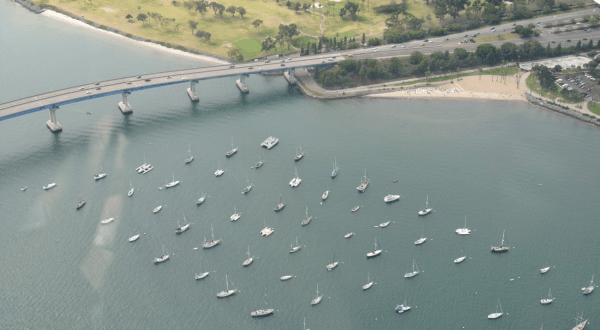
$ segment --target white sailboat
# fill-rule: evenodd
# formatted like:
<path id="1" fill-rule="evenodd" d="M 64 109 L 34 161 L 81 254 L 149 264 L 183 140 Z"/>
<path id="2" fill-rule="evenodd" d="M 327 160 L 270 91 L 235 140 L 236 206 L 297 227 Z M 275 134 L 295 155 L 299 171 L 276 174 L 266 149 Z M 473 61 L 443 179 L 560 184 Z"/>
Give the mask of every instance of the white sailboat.
<path id="1" fill-rule="evenodd" d="M 345 235 L 344 236 L 345 239 L 351 238 L 351 237 L 355 235 L 355 234 L 354 232 L 350 232 Z"/>
<path id="2" fill-rule="evenodd" d="M 363 285 L 362 288 L 363 290 L 367 290 L 367 289 L 371 288 L 374 283 L 375 282 L 371 281 L 370 277 L 370 273 L 369 271 L 368 276 L 367 284 Z"/>
<path id="3" fill-rule="evenodd" d="M 185 216 L 185 213 L 183 213 L 184 220 L 184 224 L 182 227 L 177 220 L 178 226 L 175 230 L 176 234 L 180 234 L 184 232 L 189 229 L 189 228 L 191 224 L 186 222 L 188 221 L 187 220 Z"/>
<path id="4" fill-rule="evenodd" d="M 128 239 L 129 242 L 134 242 L 139 239 L 140 235 L 138 234 L 137 234 L 133 236 Z"/>
<path id="5" fill-rule="evenodd" d="M 328 271 L 330 271 L 337 267 L 337 265 L 340 263 L 337 261 L 335 261 L 335 253 L 334 251 L 332 263 L 328 264 L 326 267 Z"/>
<path id="6" fill-rule="evenodd" d="M 220 166 L 220 162 L 218 159 L 218 169 L 214 172 L 216 173 L 214 173 L 216 177 L 219 177 L 223 175 L 224 174 L 224 170 L 222 170 Z"/>
<path id="7" fill-rule="evenodd" d="M 196 203 L 197 205 L 201 205 L 205 200 L 206 198 L 206 194 L 204 193 L 203 192 L 201 188 L 202 194 L 199 192 L 199 197 Z"/>
<path id="8" fill-rule="evenodd" d="M 306 216 L 304 220 L 301 223 L 302 226 L 306 226 L 307 225 L 311 222 L 312 218 L 312 216 L 308 216 L 308 207 L 306 206 L 305 216 Z"/>
<path id="9" fill-rule="evenodd" d="M 397 313 L 401 314 L 405 312 L 410 310 L 411 308 L 411 306 L 407 306 L 406 301 L 402 304 L 397 305 L 395 309 Z"/>
<path id="10" fill-rule="evenodd" d="M 188 156 L 185 160 L 185 164 L 189 164 L 190 163 L 194 160 L 195 156 L 191 154 L 191 145 L 188 145 Z"/>
<path id="11" fill-rule="evenodd" d="M 280 193 L 280 203 L 276 206 L 274 210 L 276 211 L 274 212 L 278 212 L 281 211 L 285 206 L 286 204 L 287 203 L 282 201 L 282 197 Z"/>
<path id="12" fill-rule="evenodd" d="M 236 147 L 234 147 L 233 140 L 233 136 L 231 139 L 231 143 L 232 149 L 230 151 L 226 152 L 226 157 L 230 157 L 234 155 L 236 152 L 237 154 L 238 148 Z"/>
<path id="13" fill-rule="evenodd" d="M 591 284 L 587 287 L 582 288 L 582 293 L 585 295 L 587 295 L 593 292 L 595 288 L 595 286 L 593 282 L 594 276 L 593 274 L 590 283 Z"/>
<path id="14" fill-rule="evenodd" d="M 420 245 L 424 243 L 427 239 L 427 237 L 423 237 L 423 232 L 421 238 L 416 241 L 415 240 L 415 245 Z"/>
<path id="15" fill-rule="evenodd" d="M 296 236 L 296 246 L 292 246 L 294 245 L 292 243 L 289 251 L 289 253 L 294 253 L 300 250 L 301 249 L 301 245 L 298 244 L 298 239 Z"/>
<path id="16" fill-rule="evenodd" d="M 247 185 L 242 192 L 242 194 L 246 194 L 252 189 L 253 185 L 249 180 L 249 177 L 247 177 Z"/>
<path id="17" fill-rule="evenodd" d="M 382 250 L 383 249 L 378 248 L 377 240 L 375 237 L 375 249 L 373 251 L 366 254 L 367 258 L 372 258 L 377 256 L 381 254 Z"/>
<path id="18" fill-rule="evenodd" d="M 211 223 L 211 241 L 208 242 L 207 243 L 205 237 L 204 240 L 203 247 L 204 249 L 208 249 L 213 247 L 221 243 L 222 240 L 220 239 L 215 239 L 214 237 L 214 233 L 213 226 Z"/>
<path id="19" fill-rule="evenodd" d="M 265 308 L 263 309 L 256 310 L 251 312 L 251 316 L 254 317 L 262 317 L 271 315 L 274 313 L 274 309 Z M 267 305 L 266 300 L 265 298 L 265 305 Z M 266 298 L 266 293 L 265 296 Z"/>
<path id="20" fill-rule="evenodd" d="M 201 272 L 196 274 L 195 275 L 195 279 L 198 280 L 202 279 L 206 277 L 211 273 L 209 272 L 202 272 L 203 268 L 203 259 L 201 259 Z"/>
<path id="21" fill-rule="evenodd" d="M 157 206 L 153 209 L 153 213 L 157 213 L 158 212 L 162 209 L 162 205 L 161 205 L 158 202 L 158 198 L 157 200 L 157 204 L 159 204 L 158 206 Z"/>
<path id="22" fill-rule="evenodd" d="M 365 174 L 363 178 L 361 178 L 361 183 L 357 188 L 358 191 L 362 193 L 364 193 L 368 186 L 370 182 L 370 181 L 367 177 L 366 168 L 365 170 Z"/>
<path id="23" fill-rule="evenodd" d="M 466 256 L 461 256 L 463 257 L 460 257 L 454 260 L 454 263 L 459 263 L 463 262 L 466 258 Z"/>
<path id="24" fill-rule="evenodd" d="M 297 167 L 295 167 L 295 176 L 289 183 L 290 187 L 292 187 L 293 188 L 298 186 L 302 181 L 298 176 Z"/>
<path id="25" fill-rule="evenodd" d="M 237 293 L 237 289 L 231 289 L 231 291 L 228 287 L 228 278 L 226 274 L 226 290 L 224 291 L 218 292 L 217 295 L 218 298 L 224 298 L 232 295 L 236 293 Z"/>
<path id="26" fill-rule="evenodd" d="M 298 160 L 302 159 L 305 154 L 305 152 L 303 148 L 302 149 L 302 145 L 300 142 L 300 148 L 301 152 L 299 153 L 297 152 L 297 148 L 296 150 L 296 154 L 294 158 L 295 161 L 300 161 Z"/>
<path id="27" fill-rule="evenodd" d="M 100 168 L 101 172 L 95 175 L 94 174 L 94 178 L 96 181 L 106 177 L 108 174 L 104 172 L 103 171 L 101 166 Z"/>
<path id="28" fill-rule="evenodd" d="M 311 305 L 316 305 L 320 303 L 322 301 L 323 295 L 320 295 L 319 297 L 318 285 L 317 283 L 316 297 L 311 301 Z"/>
<path id="29" fill-rule="evenodd" d="M 174 173 L 172 173 L 172 175 L 173 181 L 169 183 L 166 184 L 166 188 L 169 188 L 177 186 L 177 185 L 181 182 L 177 180 L 177 182 L 174 178 Z"/>
<path id="30" fill-rule="evenodd" d="M 540 273 L 543 274 L 547 273 L 550 269 L 550 266 L 540 269 Z"/>
<path id="31" fill-rule="evenodd" d="M 237 213 L 236 207 L 234 204 L 234 214 L 230 216 L 230 220 L 232 221 L 236 221 L 240 219 L 241 215 L 240 213 Z"/>
<path id="32" fill-rule="evenodd" d="M 414 258 L 413 260 L 413 270 L 409 272 L 405 273 L 404 277 L 406 278 L 410 278 L 418 275 L 419 273 L 418 267 L 417 267 Z"/>
<path id="33" fill-rule="evenodd" d="M 465 224 L 463 228 L 457 228 L 455 232 L 460 235 L 469 235 L 471 232 L 471 230 L 466 227 L 466 215 L 465 218 Z"/>
<path id="34" fill-rule="evenodd" d="M 492 252 L 496 253 L 500 253 L 507 252 L 509 249 L 509 247 L 507 247 L 503 246 L 504 242 L 504 238 L 505 230 L 503 230 L 503 232 L 501 244 L 499 247 L 492 246 L 491 249 Z"/>
<path id="35" fill-rule="evenodd" d="M 254 259 L 255 258 L 250 256 L 249 246 L 248 244 L 248 249 L 247 254 L 248 258 L 243 262 L 243 266 L 245 267 L 249 266 L 253 261 Z"/>
<path id="36" fill-rule="evenodd" d="M 336 157 L 334 157 L 334 161 L 333 168 L 331 175 L 332 178 L 335 178 L 337 175 L 339 170 L 339 166 L 338 168 Z"/>
<path id="37" fill-rule="evenodd" d="M 261 236 L 263 236 L 267 237 L 273 233 L 274 231 L 274 229 L 266 225 L 266 220 L 264 220 L 265 226 L 261 231 Z"/>
<path id="38" fill-rule="evenodd" d="M 330 191 L 328 190 L 327 190 L 323 193 L 322 198 L 322 200 L 325 201 L 328 197 Z"/>
<path id="39" fill-rule="evenodd" d="M 279 279 L 282 281 L 286 281 L 292 278 L 294 276 L 290 275 L 287 275 L 283 276 Z"/>
<path id="40" fill-rule="evenodd" d="M 131 197 L 134 193 L 134 187 L 133 189 L 131 178 L 130 181 L 130 189 L 127 194 L 128 197 Z"/>
<path id="41" fill-rule="evenodd" d="M 497 301 L 496 310 L 496 312 L 488 315 L 488 319 L 496 319 L 502 316 L 503 314 L 502 308 L 500 302 L 499 298 Z M 498 309 L 500 309 L 500 312 L 498 312 Z"/>
<path id="42" fill-rule="evenodd" d="M 259 153 L 259 162 L 258 162 L 252 167 L 251 168 L 257 169 L 263 166 L 266 161 L 263 160 L 260 151 Z"/>
<path id="43" fill-rule="evenodd" d="M 588 322 L 588 320 L 584 320 L 582 316 L 583 312 L 581 315 L 577 315 L 576 319 L 575 317 L 576 322 L 576 326 L 571 329 L 573 330 L 583 330 Z"/>
<path id="44" fill-rule="evenodd" d="M 154 263 L 156 264 L 161 263 L 169 259 L 169 253 L 168 255 L 165 251 L 164 244 L 162 247 L 162 251 L 163 251 L 161 256 L 154 259 Z"/>
<path id="45" fill-rule="evenodd" d="M 544 305 L 550 304 L 552 303 L 554 299 L 551 294 L 551 289 L 549 289 L 549 293 L 547 298 L 543 299 L 541 299 L 541 304 Z"/>
<path id="46" fill-rule="evenodd" d="M 100 221 L 102 225 L 103 224 L 104 226 L 104 224 L 108 224 L 114 221 L 114 217 L 107 217 L 107 218 Z M 108 215 L 108 211 L 107 209 L 107 213 Z"/>
<path id="47" fill-rule="evenodd" d="M 425 209 L 422 210 L 418 212 L 419 217 L 420 216 L 423 216 L 429 214 L 432 210 L 432 208 L 429 208 L 428 203 L 428 196 L 427 194 L 426 203 Z"/>

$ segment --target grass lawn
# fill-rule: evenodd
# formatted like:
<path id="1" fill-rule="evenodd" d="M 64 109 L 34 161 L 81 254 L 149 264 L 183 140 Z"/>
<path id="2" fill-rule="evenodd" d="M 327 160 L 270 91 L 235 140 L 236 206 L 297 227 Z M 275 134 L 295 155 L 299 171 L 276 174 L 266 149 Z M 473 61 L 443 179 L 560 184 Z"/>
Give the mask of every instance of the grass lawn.
<path id="1" fill-rule="evenodd" d="M 295 38 L 294 37 L 292 44 L 297 48 L 301 48 L 301 47 L 310 43 L 318 42 L 318 39 L 313 37 L 307 36 L 300 36 Z"/>
<path id="2" fill-rule="evenodd" d="M 235 42 L 235 45 L 241 50 L 244 57 L 244 58 L 248 59 L 259 56 L 261 53 L 261 47 L 262 49 L 261 43 L 254 39 L 244 39 L 239 41 Z"/>
<path id="3" fill-rule="evenodd" d="M 418 81 L 407 82 L 395 84 L 395 86 L 413 85 L 414 84 L 426 82 L 438 82 L 456 79 L 457 75 L 455 74 L 449 74 L 446 76 L 427 79 L 418 80 Z M 511 75 L 516 74 L 517 68 L 513 66 L 509 67 L 492 69 L 491 70 L 483 71 L 481 75 Z M 466 73 L 459 73 L 458 77 L 462 77 L 479 75 L 479 72 L 470 72 Z"/>
<path id="4" fill-rule="evenodd" d="M 477 42 L 488 42 L 495 41 L 510 40 L 519 39 L 520 37 L 518 34 L 514 33 L 505 33 L 507 34 L 502 34 L 493 36 L 478 38 L 474 40 Z"/>
<path id="5" fill-rule="evenodd" d="M 600 115 L 600 103 L 594 102 L 588 102 L 588 109 L 592 112 L 597 115 Z"/>

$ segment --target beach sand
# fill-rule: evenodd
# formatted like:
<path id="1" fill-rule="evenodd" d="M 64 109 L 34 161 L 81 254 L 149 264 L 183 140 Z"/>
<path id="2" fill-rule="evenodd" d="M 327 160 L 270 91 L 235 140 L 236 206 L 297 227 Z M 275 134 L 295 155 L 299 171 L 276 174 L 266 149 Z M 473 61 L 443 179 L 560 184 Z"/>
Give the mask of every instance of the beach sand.
<path id="1" fill-rule="evenodd" d="M 208 56 L 189 53 L 175 49 L 169 48 L 149 42 L 137 41 L 121 35 L 111 32 L 93 27 L 83 22 L 60 13 L 51 10 L 47 10 L 40 14 L 41 15 L 69 24 L 82 28 L 86 28 L 104 34 L 136 45 L 137 46 L 147 47 L 154 50 L 165 52 L 180 56 L 197 59 L 204 62 L 210 62 L 220 64 L 230 64 L 226 61 Z"/>
<path id="2" fill-rule="evenodd" d="M 496 76 L 482 75 L 480 80 L 479 76 L 473 76 L 463 77 L 460 81 L 454 80 L 454 83 L 449 83 L 433 87 L 410 88 L 410 85 L 404 90 L 387 93 L 375 94 L 368 95 L 367 97 L 392 98 L 414 98 L 427 99 L 436 98 L 459 99 L 503 100 L 511 100 L 526 101 L 524 94 L 526 90 L 523 77 L 517 90 L 516 75 L 506 77 L 506 83 L 500 81 L 501 77 Z"/>

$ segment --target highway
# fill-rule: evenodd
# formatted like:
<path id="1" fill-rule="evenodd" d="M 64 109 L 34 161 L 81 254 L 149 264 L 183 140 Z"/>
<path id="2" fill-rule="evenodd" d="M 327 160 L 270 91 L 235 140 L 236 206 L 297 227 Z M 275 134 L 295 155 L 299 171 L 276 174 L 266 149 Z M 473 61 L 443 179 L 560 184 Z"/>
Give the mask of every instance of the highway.
<path id="1" fill-rule="evenodd" d="M 346 59 L 383 58 L 398 56 L 407 56 L 417 50 L 425 54 L 437 51 L 452 51 L 456 48 L 463 48 L 473 52 L 481 43 L 462 43 L 467 39 L 475 39 L 509 33 L 513 27 L 513 22 L 495 26 L 495 32 L 488 27 L 452 35 L 432 38 L 429 42 L 417 40 L 396 45 L 388 45 L 371 48 L 356 49 L 301 57 L 296 56 L 278 60 L 272 60 L 268 63 L 259 61 L 230 65 L 219 65 L 196 69 L 181 70 L 126 77 L 80 85 L 46 93 L 32 96 L 0 104 L 0 121 L 26 114 L 91 99 L 141 90 L 202 80 L 279 71 L 324 65 L 330 65 Z M 535 24 L 543 33 L 538 37 L 527 39 L 518 39 L 486 42 L 499 46 L 506 42 L 512 42 L 520 44 L 528 40 L 537 40 L 544 46 L 550 42 L 554 42 L 553 47 L 560 43 L 564 46 L 573 45 L 584 38 L 594 39 L 595 43 L 600 39 L 600 28 L 593 29 L 589 32 L 578 30 L 556 34 L 549 33 L 555 28 L 542 28 L 546 22 L 555 22 L 559 20 L 569 21 L 573 18 L 578 19 L 584 15 L 600 14 L 600 9 L 588 10 L 526 20 L 516 23 L 520 25 Z M 471 36 L 478 33 L 476 37 Z"/>

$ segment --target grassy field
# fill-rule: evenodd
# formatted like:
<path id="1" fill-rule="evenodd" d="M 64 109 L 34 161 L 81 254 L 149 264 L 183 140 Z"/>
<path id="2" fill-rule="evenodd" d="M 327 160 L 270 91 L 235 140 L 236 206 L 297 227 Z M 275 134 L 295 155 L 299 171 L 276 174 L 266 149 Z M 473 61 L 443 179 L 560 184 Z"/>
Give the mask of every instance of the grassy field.
<path id="1" fill-rule="evenodd" d="M 478 38 L 474 40 L 477 42 L 488 42 L 495 41 L 510 40 L 519 39 L 520 37 L 518 34 L 514 33 L 507 33 L 505 34 L 497 35 L 493 36 Z"/>
<path id="2" fill-rule="evenodd" d="M 418 80 L 418 81 L 407 82 L 395 84 L 395 86 L 413 85 L 414 84 L 426 82 L 438 82 L 450 80 L 455 79 L 458 77 L 474 76 L 479 75 L 479 72 L 469 72 L 465 73 L 459 73 L 458 76 L 455 74 L 449 74 L 446 76 L 427 79 Z M 500 68 L 493 69 L 482 72 L 481 75 L 512 75 L 517 73 L 517 68 L 513 66 L 512 67 Z"/>
<path id="3" fill-rule="evenodd" d="M 588 109 L 592 112 L 597 115 L 600 115 L 600 103 L 594 102 L 588 102 Z"/>

